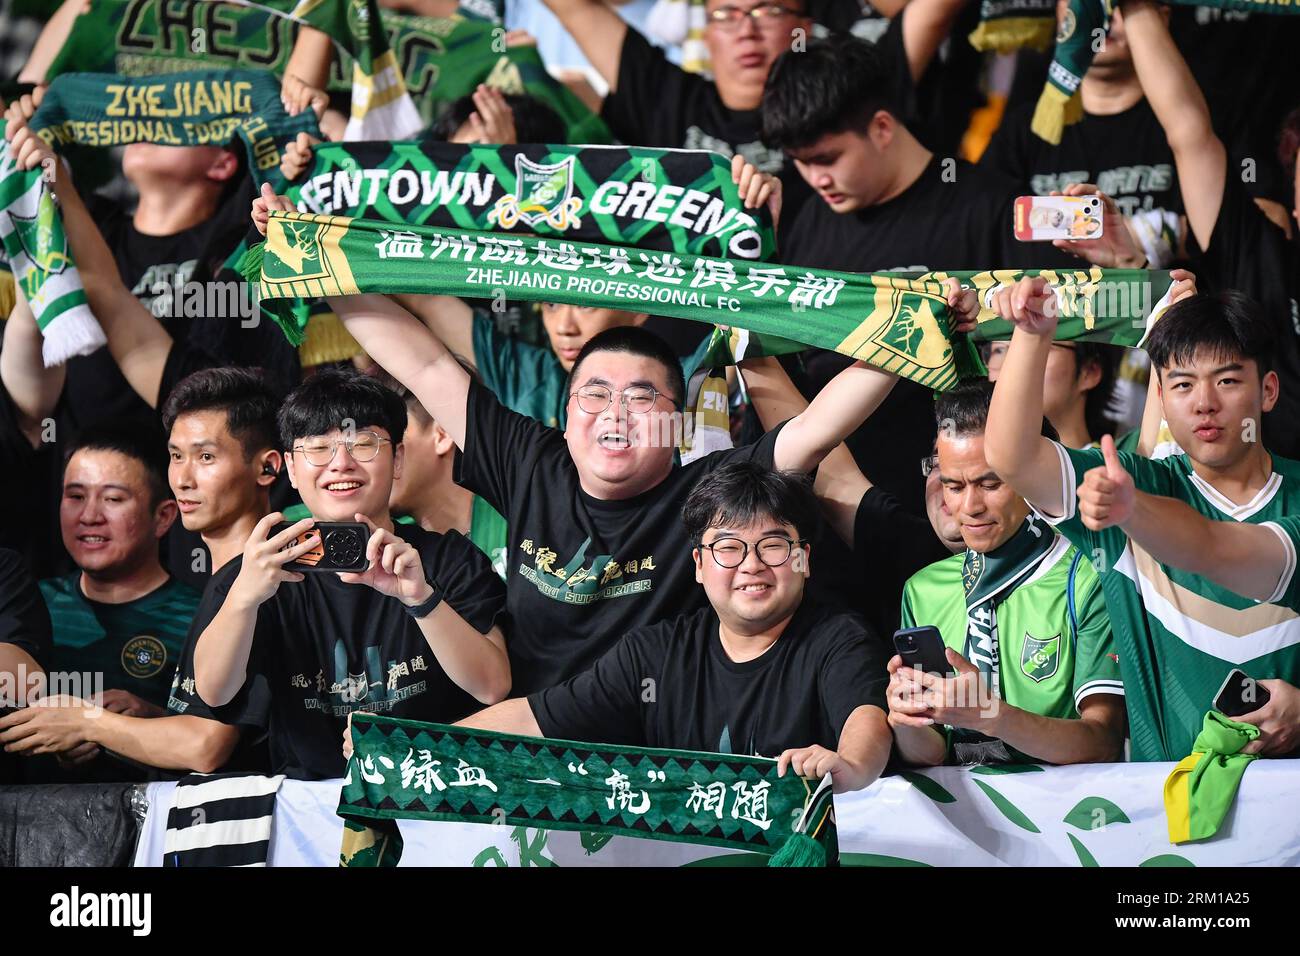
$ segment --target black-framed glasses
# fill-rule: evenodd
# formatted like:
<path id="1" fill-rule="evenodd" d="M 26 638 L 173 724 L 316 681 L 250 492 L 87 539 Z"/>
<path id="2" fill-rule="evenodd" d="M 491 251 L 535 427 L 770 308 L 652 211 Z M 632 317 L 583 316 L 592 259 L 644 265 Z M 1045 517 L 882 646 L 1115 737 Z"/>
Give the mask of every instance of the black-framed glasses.
<path id="1" fill-rule="evenodd" d="M 619 393 L 621 405 L 631 414 L 646 414 L 653 408 L 660 394 L 654 387 L 642 385 L 630 386 L 617 392 L 605 385 L 592 384 L 584 386 L 571 393 L 571 397 L 576 397 L 580 409 L 588 414 L 597 415 L 602 413 L 612 404 L 614 395 Z"/>
<path id="2" fill-rule="evenodd" d="M 922 477 L 928 478 L 938 467 L 938 459 L 937 454 L 932 454 L 920 459 Z"/>
<path id="3" fill-rule="evenodd" d="M 382 437 L 371 431 L 361 431 L 350 437 L 337 439 L 314 438 L 306 439 L 300 446 L 296 446 L 291 450 L 301 453 L 308 463 L 314 466 L 322 467 L 330 464 L 334 458 L 340 445 L 345 446 L 349 455 L 358 462 L 368 462 L 376 458 L 383 443 L 391 443 L 391 439 Z"/>
<path id="4" fill-rule="evenodd" d="M 987 344 L 983 356 L 985 365 L 989 367 L 1000 366 L 1009 348 L 1009 341 L 998 341 Z M 1052 341 L 1051 346 L 1072 351 L 1076 351 L 1076 344 L 1068 341 Z"/>
<path id="5" fill-rule="evenodd" d="M 728 5 L 720 7 L 710 12 L 708 16 L 709 22 L 727 31 L 737 30 L 747 16 L 761 29 L 774 28 L 779 20 L 785 17 L 799 16 L 800 12 L 780 4 L 772 3 L 761 5 L 748 9 Z"/>
<path id="6" fill-rule="evenodd" d="M 761 562 L 770 567 L 778 567 L 786 563 L 796 547 L 800 547 L 806 543 L 805 539 L 793 540 L 784 536 L 771 535 L 760 539 L 754 546 Z M 729 569 L 738 568 L 746 559 L 751 545 L 742 539 L 733 537 L 722 537 L 709 544 L 700 544 L 701 549 L 709 550 L 718 566 Z"/>

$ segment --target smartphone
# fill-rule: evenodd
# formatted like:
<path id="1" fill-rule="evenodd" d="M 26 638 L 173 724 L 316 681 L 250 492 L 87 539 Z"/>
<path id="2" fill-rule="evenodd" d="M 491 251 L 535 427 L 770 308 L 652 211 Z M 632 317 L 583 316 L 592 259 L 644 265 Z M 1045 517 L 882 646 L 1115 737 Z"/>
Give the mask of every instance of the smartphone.
<path id="1" fill-rule="evenodd" d="M 1103 208 L 1100 196 L 1018 196 L 1014 203 L 1014 235 L 1018 241 L 1087 240 L 1100 238 L 1103 234 Z"/>
<path id="2" fill-rule="evenodd" d="M 1213 700 L 1213 707 L 1226 716 L 1234 718 L 1249 713 L 1262 707 L 1269 702 L 1270 694 L 1266 688 L 1240 670 L 1234 668 L 1227 676 Z"/>
<path id="3" fill-rule="evenodd" d="M 369 529 L 363 522 L 319 522 L 285 545 L 286 549 L 304 541 L 312 533 L 319 533 L 320 538 L 316 546 L 284 566 L 285 570 L 297 572 L 358 572 L 366 570 L 369 565 L 365 555 L 366 546 L 370 533 Z"/>
<path id="4" fill-rule="evenodd" d="M 945 656 L 945 645 L 938 629 L 933 626 L 923 626 L 897 630 L 894 636 L 894 644 L 905 665 L 914 669 L 946 675 L 951 675 L 953 671 Z"/>

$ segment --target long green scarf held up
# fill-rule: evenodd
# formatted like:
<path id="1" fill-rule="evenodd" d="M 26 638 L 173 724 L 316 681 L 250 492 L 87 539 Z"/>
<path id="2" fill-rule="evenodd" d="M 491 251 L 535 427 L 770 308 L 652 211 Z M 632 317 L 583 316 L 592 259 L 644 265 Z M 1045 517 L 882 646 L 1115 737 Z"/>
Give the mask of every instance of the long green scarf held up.
<path id="1" fill-rule="evenodd" d="M 506 824 L 719 846 L 776 855 L 776 865 L 818 865 L 838 859 L 829 775 L 819 783 L 790 773 L 778 778 L 774 759 L 550 740 L 356 713 L 350 721 L 353 746 L 337 809 L 346 822 L 341 858 L 343 866 L 396 866 L 403 843 L 393 821 L 401 819 Z"/>
<path id="2" fill-rule="evenodd" d="M 41 168 L 25 171 L 18 169 L 5 144 L 0 143 L 0 249 L 16 284 L 27 299 L 42 334 L 43 361 L 47 367 L 61 364 L 74 355 L 87 355 L 107 343 L 103 332 L 90 310 L 82 283 L 70 253 L 61 217 L 45 177 L 47 171 Z M 7 124 L 0 119 L 0 137 Z"/>
<path id="3" fill-rule="evenodd" d="M 768 209 L 744 209 L 727 160 L 714 152 L 613 147 L 463 145 L 424 141 L 420 142 L 320 144 L 313 151 L 313 163 L 284 192 L 302 212 L 380 219 L 396 223 L 535 235 L 749 259 L 767 259 L 776 248 Z"/>
<path id="4" fill-rule="evenodd" d="M 1099 52 L 1109 29 L 1114 0 L 1070 0 L 1058 26 L 1056 22 L 1055 0 L 982 0 L 980 25 L 969 37 L 975 49 L 1007 52 L 1023 47 L 1046 50 L 1055 34 L 1055 46 L 1046 84 L 1038 102 L 1031 124 L 1033 132 L 1050 143 L 1059 144 L 1064 127 L 1082 119 L 1083 113 L 1078 88 L 1095 55 Z M 1300 5 L 1289 0 L 1168 0 L 1174 5 L 1203 6 L 1238 12 L 1278 14 L 1300 14 Z"/>
<path id="5" fill-rule="evenodd" d="M 281 103 L 279 83 L 267 73 L 242 70 L 212 70 L 127 78 L 116 74 L 72 73 L 55 77 L 29 124 L 33 131 L 56 149 L 71 144 L 103 148 L 138 143 L 151 143 L 172 146 L 223 146 L 236 139 L 244 144 L 249 170 L 256 182 L 278 181 L 282 148 L 301 131 L 320 135 L 315 116 L 310 110 L 290 117 Z"/>

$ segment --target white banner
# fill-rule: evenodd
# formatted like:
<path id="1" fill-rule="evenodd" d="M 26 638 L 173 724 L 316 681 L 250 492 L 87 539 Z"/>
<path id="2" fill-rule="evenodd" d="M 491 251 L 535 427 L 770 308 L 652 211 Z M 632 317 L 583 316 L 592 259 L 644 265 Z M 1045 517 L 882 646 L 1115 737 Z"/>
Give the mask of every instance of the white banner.
<path id="1" fill-rule="evenodd" d="M 1248 767 L 1235 803 L 1218 834 L 1209 840 L 1177 846 L 1168 842 L 1162 787 L 1173 763 L 1088 765 L 1072 767 L 944 768 L 882 779 L 866 790 L 834 799 L 842 860 L 845 865 L 1082 866 L 1296 866 L 1300 862 L 1300 761 L 1259 759 Z M 620 866 L 765 865 L 767 857 L 689 844 L 510 826 L 402 821 L 403 866 Z M 270 865 L 337 866 L 342 824 L 335 812 L 341 783 L 285 781 L 278 793 L 270 847 Z M 148 787 L 149 811 L 135 859 L 136 866 L 161 866 L 165 823 L 175 784 L 153 784 Z"/>

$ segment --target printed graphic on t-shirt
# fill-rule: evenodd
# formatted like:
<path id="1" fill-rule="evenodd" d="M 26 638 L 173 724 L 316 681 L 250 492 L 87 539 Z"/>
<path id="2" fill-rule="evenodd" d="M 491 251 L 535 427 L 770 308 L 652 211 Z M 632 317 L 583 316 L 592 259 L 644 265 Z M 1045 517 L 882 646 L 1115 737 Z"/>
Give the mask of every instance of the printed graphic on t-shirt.
<path id="1" fill-rule="evenodd" d="M 589 536 L 565 565 L 557 568 L 556 563 L 560 556 L 554 549 L 531 539 L 522 541 L 519 548 L 528 558 L 520 560 L 517 572 L 536 587 L 539 593 L 554 600 L 571 604 L 586 604 L 653 590 L 653 577 L 644 573 L 657 570 L 653 554 L 626 560 L 608 554 L 587 557 L 587 550 L 591 543 Z"/>
<path id="2" fill-rule="evenodd" d="M 706 132 L 696 125 L 687 127 L 682 148 L 709 150 L 729 158 L 738 153 L 762 172 L 774 175 L 780 174 L 784 167 L 784 154 L 779 150 L 768 148 L 760 141 L 738 144 L 734 147 L 727 142 Z"/>
<path id="3" fill-rule="evenodd" d="M 165 645 L 156 637 L 149 635 L 139 635 L 126 642 L 121 655 L 121 661 L 124 671 L 132 677 L 143 680 L 154 677 L 162 671 L 167 661 L 167 651 Z"/>
<path id="4" fill-rule="evenodd" d="M 198 259 L 192 259 L 177 263 L 163 263 L 149 266 L 131 291 L 153 315 L 160 318 L 175 315 L 174 305 L 176 300 L 196 271 Z"/>
<path id="5" fill-rule="evenodd" d="M 427 680 L 415 678 L 430 669 L 424 655 L 420 653 L 409 660 L 388 661 L 386 667 L 381 664 L 379 644 L 366 645 L 363 652 L 365 670 L 360 673 L 350 673 L 347 663 L 347 649 L 343 638 L 335 642 L 332 680 L 326 677 L 322 667 L 313 678 L 299 672 L 290 679 L 290 685 L 298 690 L 314 692 L 303 696 L 304 709 L 321 710 L 339 718 L 353 711 L 381 713 L 391 710 L 400 703 L 427 690 Z M 399 687 L 399 679 L 403 677 L 413 678 Z"/>
<path id="6" fill-rule="evenodd" d="M 1174 168 L 1170 163 L 1121 166 L 1099 172 L 1094 180 L 1087 169 L 1033 175 L 1029 181 L 1034 194 L 1046 195 L 1053 191 L 1064 191 L 1071 183 L 1094 183 L 1099 191 L 1113 198 L 1121 213 L 1130 216 L 1138 212 L 1154 208 L 1154 194 L 1172 189 L 1174 180 Z"/>

